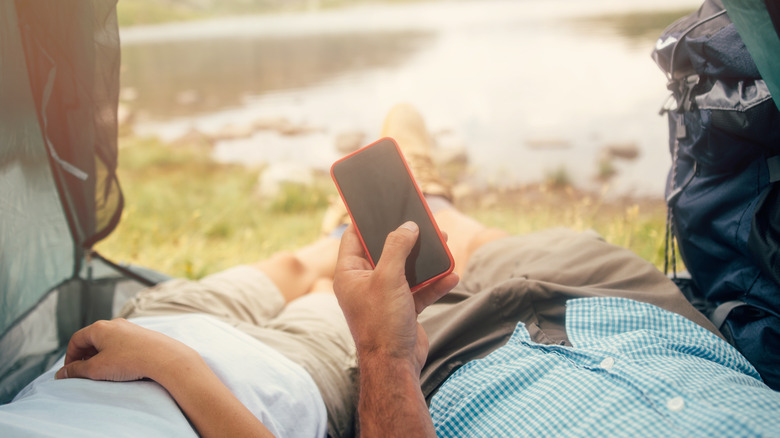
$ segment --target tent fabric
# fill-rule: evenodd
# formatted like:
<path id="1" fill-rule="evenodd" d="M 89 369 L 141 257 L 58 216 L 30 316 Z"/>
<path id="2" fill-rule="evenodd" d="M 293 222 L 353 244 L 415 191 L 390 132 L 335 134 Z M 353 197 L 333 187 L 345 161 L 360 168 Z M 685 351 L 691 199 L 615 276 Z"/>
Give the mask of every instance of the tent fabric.
<path id="1" fill-rule="evenodd" d="M 116 174 L 117 160 L 117 112 L 119 89 L 120 51 L 115 1 L 97 0 L 60 0 L 53 2 L 46 0 L 15 0 L 18 22 L 21 33 L 30 84 L 42 134 L 50 153 L 54 175 L 60 188 L 60 194 L 76 245 L 80 248 L 88 248 L 111 232 L 118 222 L 123 202 Z"/>
<path id="2" fill-rule="evenodd" d="M 729 16 L 755 62 L 774 99 L 776 105 L 780 108 L 780 3 L 775 0 L 722 0 Z"/>
<path id="3" fill-rule="evenodd" d="M 0 2 L 0 107 L 0 185 L 3 189 L 0 198 L 0 328 L 2 333 L 32 307 L 52 288 L 72 276 L 73 271 L 74 245 L 50 168 L 26 73 L 23 50 L 13 2 Z"/>
<path id="4" fill-rule="evenodd" d="M 88 262 L 85 261 L 82 276 L 65 281 L 48 293 L 28 312 L 0 337 L 0 404 L 8 402 L 27 384 L 51 366 L 54 361 L 62 355 L 72 333 L 90 322 L 112 317 L 126 302 L 149 283 L 130 278 L 123 272 L 116 270 L 114 265 L 96 258 Z M 152 271 L 144 271 L 137 274 L 158 282 L 170 278 Z"/>
<path id="5" fill-rule="evenodd" d="M 0 365 L 0 403 L 6 402 L 31 379 L 44 370 L 62 350 L 73 331 L 96 319 L 110 317 L 120 290 L 134 291 L 144 286 L 115 271 L 104 279 L 94 276 L 96 262 L 87 263 L 93 244 L 110 233 L 118 222 L 124 204 L 116 175 L 117 159 L 117 113 L 120 59 L 118 30 L 114 0 L 11 0 L 0 2 Z"/>
<path id="6" fill-rule="evenodd" d="M 114 2 L 102 0 L 18 0 L 0 5 L 0 103 L 0 180 L 5 188 L 0 203 L 1 224 L 0 283 L 2 290 L 0 317 L 0 331 L 5 332 L 18 318 L 58 284 L 78 274 L 85 249 L 112 231 L 118 222 L 123 204 L 121 192 L 116 176 L 117 158 L 117 112 L 120 62 L 118 29 Z"/>

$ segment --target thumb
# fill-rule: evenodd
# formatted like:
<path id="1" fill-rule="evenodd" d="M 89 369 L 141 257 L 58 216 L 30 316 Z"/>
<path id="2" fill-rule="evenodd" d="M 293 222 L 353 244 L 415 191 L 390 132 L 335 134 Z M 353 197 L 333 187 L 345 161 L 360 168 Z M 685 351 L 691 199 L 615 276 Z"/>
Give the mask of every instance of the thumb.
<path id="1" fill-rule="evenodd" d="M 386 270 L 391 273 L 399 272 L 404 274 L 406 261 L 419 236 L 419 229 L 416 223 L 411 221 L 407 221 L 388 235 L 379 261 L 376 268 L 383 271 Z"/>
<path id="2" fill-rule="evenodd" d="M 89 360 L 75 360 L 66 365 L 65 365 L 58 370 L 55 375 L 55 379 L 84 378 L 92 379 L 91 374 L 92 365 Z"/>
<path id="3" fill-rule="evenodd" d="M 55 379 L 81 378 L 99 381 L 132 381 L 144 378 L 145 376 L 123 367 L 113 366 L 100 358 L 99 354 L 89 359 L 73 361 L 59 369 L 55 374 Z"/>

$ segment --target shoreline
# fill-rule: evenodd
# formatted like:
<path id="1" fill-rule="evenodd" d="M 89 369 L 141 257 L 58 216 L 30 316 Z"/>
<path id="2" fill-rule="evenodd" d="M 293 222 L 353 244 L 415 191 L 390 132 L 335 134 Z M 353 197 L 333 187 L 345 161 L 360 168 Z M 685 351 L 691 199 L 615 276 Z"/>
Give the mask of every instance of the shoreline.
<path id="1" fill-rule="evenodd" d="M 120 140 L 118 177 L 122 184 L 125 206 L 119 226 L 107 239 L 97 245 L 98 250 L 114 260 L 156 268 L 172 276 L 198 278 L 234 265 L 264 258 L 281 250 L 292 250 L 318 237 L 329 200 L 338 195 L 328 173 L 317 173 L 309 183 L 280 184 L 279 191 L 274 196 L 262 195 L 258 190 L 263 184 L 263 168 L 249 168 L 236 164 L 215 163 L 211 158 L 207 147 L 194 145 L 170 147 L 155 139 L 124 136 Z M 511 234 L 524 234 L 552 227 L 566 227 L 581 231 L 593 228 L 608 242 L 630 249 L 659 268 L 663 267 L 663 256 L 666 209 L 662 198 L 632 196 L 605 198 L 601 193 L 582 190 L 573 186 L 533 183 L 508 189 L 490 188 L 457 194 L 455 206 L 489 227 L 504 229 Z"/>

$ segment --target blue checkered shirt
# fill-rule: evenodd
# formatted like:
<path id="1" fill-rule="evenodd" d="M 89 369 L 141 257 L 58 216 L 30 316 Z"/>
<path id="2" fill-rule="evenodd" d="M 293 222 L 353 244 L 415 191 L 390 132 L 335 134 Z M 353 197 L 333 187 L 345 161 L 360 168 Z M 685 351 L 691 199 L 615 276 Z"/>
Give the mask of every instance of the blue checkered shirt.
<path id="1" fill-rule="evenodd" d="M 519 323 L 507 344 L 482 359 L 473 361 L 462 367 L 445 382 L 432 400 L 430 409 L 438 436 L 496 437 L 517 436 L 572 436 L 693 437 L 780 436 L 780 395 L 763 384 L 754 368 L 731 346 L 710 332 L 681 316 L 648 304 L 621 298 L 582 298 L 568 301 L 566 312 L 566 329 L 572 347 L 533 343 L 523 323 Z"/>

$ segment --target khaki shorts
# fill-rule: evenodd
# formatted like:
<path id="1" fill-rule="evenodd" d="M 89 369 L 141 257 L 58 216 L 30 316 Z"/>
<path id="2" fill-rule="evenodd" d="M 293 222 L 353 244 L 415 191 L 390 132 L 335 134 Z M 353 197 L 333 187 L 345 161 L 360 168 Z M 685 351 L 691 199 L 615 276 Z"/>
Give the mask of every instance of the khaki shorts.
<path id="1" fill-rule="evenodd" d="M 580 233 L 569 229 L 556 228 L 526 235 L 498 239 L 479 248 L 470 259 L 459 285 L 445 297 L 422 312 L 419 319 L 428 336 L 430 345 L 428 361 L 422 371 L 421 382 L 424 395 L 429 401 L 438 387 L 453 372 L 468 361 L 485 356 L 506 342 L 519 321 L 523 322 L 536 343 L 570 345 L 565 328 L 565 302 L 573 298 L 609 296 L 622 297 L 649 303 L 681 315 L 722 337 L 715 327 L 687 301 L 675 284 L 651 264 L 627 249 L 606 243 L 597 233 L 590 231 Z"/>
<path id="2" fill-rule="evenodd" d="M 188 313 L 204 313 L 220 318 L 275 349 L 307 370 L 317 384 L 328 411 L 328 429 L 331 437 L 352 436 L 356 401 L 356 364 L 354 343 L 335 295 L 328 293 L 313 293 L 304 296 L 287 305 L 279 290 L 262 271 L 248 266 L 239 266 L 195 281 L 178 279 L 168 281 L 139 293 L 122 308 L 117 316 L 125 318 Z"/>

